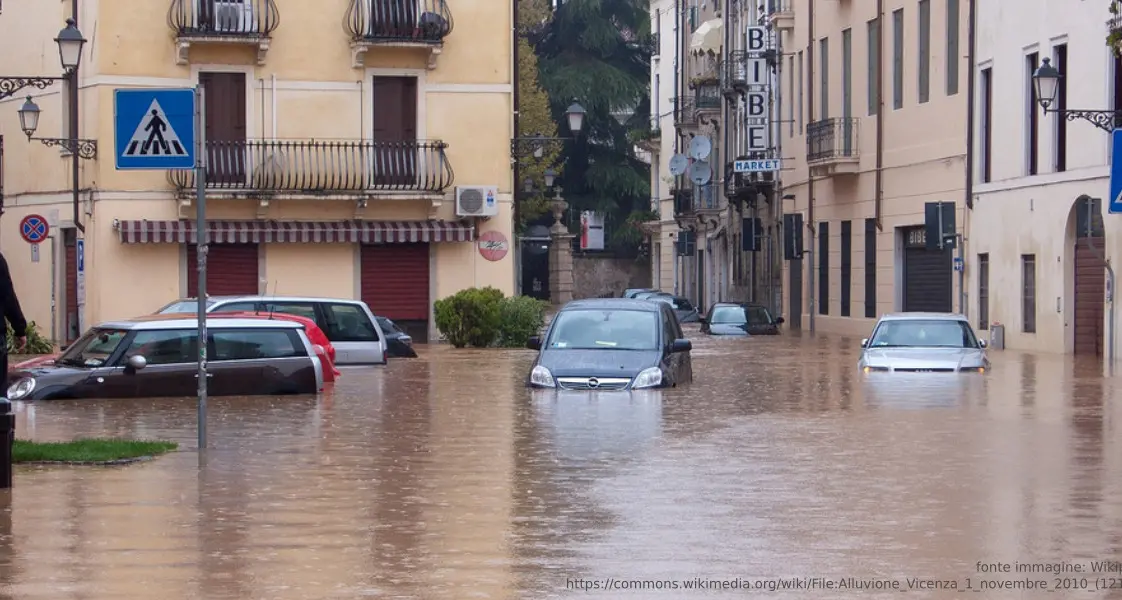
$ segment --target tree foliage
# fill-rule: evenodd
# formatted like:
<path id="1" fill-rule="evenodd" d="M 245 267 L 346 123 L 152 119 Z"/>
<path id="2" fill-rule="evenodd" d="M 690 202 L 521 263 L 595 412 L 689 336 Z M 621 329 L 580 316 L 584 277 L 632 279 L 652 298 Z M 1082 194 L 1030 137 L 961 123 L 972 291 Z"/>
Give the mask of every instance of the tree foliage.
<path id="1" fill-rule="evenodd" d="M 648 125 L 649 108 L 650 53 L 651 43 L 649 4 L 648 0 L 567 0 L 559 4 L 553 16 L 537 34 L 532 36 L 540 65 L 541 84 L 549 96 L 554 120 L 568 134 L 564 112 L 575 98 L 587 111 L 579 142 L 568 144 L 562 156 L 566 168 L 560 180 L 567 200 L 574 211 L 595 210 L 606 213 L 611 222 L 624 224 L 633 212 L 648 210 L 650 200 L 649 165 L 638 159 L 628 132 Z M 622 125 L 614 115 L 621 113 L 631 115 Z"/>
<path id="2" fill-rule="evenodd" d="M 552 115 L 549 97 L 540 85 L 538 59 L 530 41 L 531 37 L 539 34 L 546 26 L 551 15 L 549 6 L 545 0 L 519 0 L 518 34 L 515 41 L 518 46 L 519 94 L 519 129 L 516 133 L 517 138 L 540 134 L 545 137 L 557 137 L 557 124 Z M 519 181 L 514 182 L 516 188 L 515 192 L 520 193 L 524 180 L 528 178 L 534 181 L 535 190 L 544 190 L 544 171 L 550 167 L 559 172 L 560 147 L 555 144 L 545 144 L 541 158 L 535 158 L 525 145 L 521 146 L 517 160 Z M 534 195 L 522 195 L 519 204 L 519 223 L 515 224 L 516 230 L 520 230 L 525 224 L 539 218 L 548 211 L 548 201 L 539 193 Z"/>

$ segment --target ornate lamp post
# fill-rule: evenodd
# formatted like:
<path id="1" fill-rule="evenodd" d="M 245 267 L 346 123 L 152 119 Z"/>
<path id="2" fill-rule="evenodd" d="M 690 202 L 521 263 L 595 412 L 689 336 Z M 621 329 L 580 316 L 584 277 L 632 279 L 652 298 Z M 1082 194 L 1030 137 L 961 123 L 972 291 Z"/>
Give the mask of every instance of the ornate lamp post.
<path id="1" fill-rule="evenodd" d="M 1108 132 L 1116 128 L 1116 124 L 1122 124 L 1122 111 L 1108 110 L 1091 110 L 1058 108 L 1053 108 L 1057 103 L 1057 96 L 1059 88 L 1059 82 L 1063 75 L 1054 67 L 1050 63 L 1050 58 L 1044 58 L 1039 68 L 1033 73 L 1033 80 L 1037 99 L 1045 114 L 1053 113 L 1069 121 L 1080 119 L 1085 120 Z"/>
<path id="2" fill-rule="evenodd" d="M 84 227 L 80 220 L 80 159 L 97 159 L 97 141 L 79 138 L 79 115 L 78 70 L 86 40 L 78 28 L 74 18 L 70 18 L 54 40 L 58 46 L 60 62 L 64 72 L 62 77 L 31 78 L 27 77 L 14 77 L 0 78 L 0 98 L 12 95 L 20 89 L 30 86 L 44 89 L 57 80 L 66 80 L 70 82 L 69 91 L 68 138 L 34 138 L 34 133 L 38 128 L 41 111 L 30 95 L 18 111 L 21 128 L 30 140 L 36 140 L 47 146 L 63 148 L 72 155 L 72 182 L 73 220 L 77 229 L 84 232 Z"/>

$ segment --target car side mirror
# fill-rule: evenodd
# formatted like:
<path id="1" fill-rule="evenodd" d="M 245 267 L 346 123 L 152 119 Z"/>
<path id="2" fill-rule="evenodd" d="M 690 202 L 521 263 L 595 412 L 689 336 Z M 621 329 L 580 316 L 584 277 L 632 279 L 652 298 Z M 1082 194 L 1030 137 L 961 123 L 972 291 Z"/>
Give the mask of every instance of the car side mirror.
<path id="1" fill-rule="evenodd" d="M 526 345 L 527 348 L 533 350 L 541 350 L 541 338 L 535 335 L 528 338 Z"/>
<path id="2" fill-rule="evenodd" d="M 863 348 L 867 347 L 868 343 L 868 338 L 865 338 L 861 340 L 860 345 Z"/>
<path id="3" fill-rule="evenodd" d="M 127 365 L 130 369 L 134 371 L 138 371 L 143 369 L 147 366 L 147 362 L 145 357 L 141 355 L 134 355 L 129 357 L 127 361 Z"/>
<path id="4" fill-rule="evenodd" d="M 984 340 L 979 340 L 979 342 L 980 348 L 984 349 L 988 347 L 988 345 L 986 341 Z"/>
<path id="5" fill-rule="evenodd" d="M 780 316 L 775 319 L 775 323 L 778 325 L 784 324 L 786 322 L 785 321 L 784 317 Z"/>
<path id="6" fill-rule="evenodd" d="M 688 352 L 692 350 L 692 342 L 687 339 L 678 339 L 673 341 L 670 348 L 670 352 L 673 353 Z"/>

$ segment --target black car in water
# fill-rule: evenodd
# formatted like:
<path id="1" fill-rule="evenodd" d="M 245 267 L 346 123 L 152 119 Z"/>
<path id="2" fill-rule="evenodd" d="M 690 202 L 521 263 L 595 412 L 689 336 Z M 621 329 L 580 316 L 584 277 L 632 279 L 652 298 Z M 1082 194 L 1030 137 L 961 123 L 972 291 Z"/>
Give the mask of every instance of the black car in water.
<path id="1" fill-rule="evenodd" d="M 390 357 L 404 358 L 416 358 L 417 354 L 412 345 L 412 338 L 402 330 L 391 320 L 385 317 L 379 316 L 375 317 L 383 333 L 386 341 L 386 348 L 387 352 Z"/>
<path id="2" fill-rule="evenodd" d="M 711 308 L 708 315 L 701 319 L 702 325 L 701 332 L 712 335 L 740 336 L 755 335 L 776 335 L 780 333 L 779 326 L 785 322 L 783 317 L 773 318 L 767 308 L 761 305 L 741 303 L 715 303 Z"/>
<path id="3" fill-rule="evenodd" d="M 534 335 L 526 346 L 539 351 L 528 378 L 528 386 L 536 388 L 571 390 L 629 390 L 668 387 L 691 382 L 693 377 L 691 358 L 692 343 L 685 338 L 678 320 L 669 303 L 628 299 L 587 299 L 569 302 L 555 315 L 543 339 Z"/>
<path id="4" fill-rule="evenodd" d="M 662 292 L 643 298 L 647 300 L 665 302 L 669 304 L 677 316 L 680 323 L 696 323 L 700 321 L 700 315 L 698 311 L 687 298 L 666 293 Z"/>

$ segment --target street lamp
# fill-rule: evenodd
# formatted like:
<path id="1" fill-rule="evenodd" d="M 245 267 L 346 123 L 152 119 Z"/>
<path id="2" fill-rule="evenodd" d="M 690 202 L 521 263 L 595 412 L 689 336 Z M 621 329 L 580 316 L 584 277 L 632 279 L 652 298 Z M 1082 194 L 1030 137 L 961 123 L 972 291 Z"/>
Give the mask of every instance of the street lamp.
<path id="1" fill-rule="evenodd" d="M 1051 65 L 1049 58 L 1044 58 L 1040 66 L 1033 74 L 1033 82 L 1037 99 L 1045 114 L 1053 113 L 1069 121 L 1080 119 L 1085 120 L 1108 132 L 1112 131 L 1117 123 L 1122 121 L 1122 111 L 1110 110 L 1092 110 L 1051 108 L 1056 104 L 1060 78 L 1064 77 L 1056 68 Z"/>
<path id="2" fill-rule="evenodd" d="M 38 141 L 49 147 L 59 147 L 84 159 L 94 159 L 97 155 L 97 141 L 90 139 L 77 139 L 75 129 L 71 128 L 71 135 L 67 138 L 37 138 L 33 137 L 38 126 L 41 110 L 29 95 L 25 102 L 18 111 L 21 128 L 30 140 Z M 72 102 L 71 112 L 75 113 L 76 108 Z"/>
<path id="3" fill-rule="evenodd" d="M 58 46 L 60 61 L 65 75 L 61 77 L 38 77 L 16 76 L 0 77 L 0 100 L 11 96 L 26 87 L 33 87 L 42 90 L 52 85 L 56 81 L 67 79 L 69 74 L 77 69 L 80 63 L 82 51 L 86 40 L 77 27 L 76 21 L 72 18 L 66 20 L 66 27 L 62 29 L 54 40 Z"/>
<path id="4" fill-rule="evenodd" d="M 30 139 L 37 129 L 40 116 L 40 109 L 33 101 L 30 95 L 18 111 L 18 115 L 21 128 Z"/>
<path id="5" fill-rule="evenodd" d="M 580 133 L 583 127 L 583 124 L 586 111 L 581 105 L 575 101 L 570 105 L 566 111 L 566 115 L 570 129 L 574 136 Z"/>
<path id="6" fill-rule="evenodd" d="M 554 184 L 557 174 L 553 169 L 546 169 L 543 174 L 545 186 L 548 188 L 553 188 Z"/>

